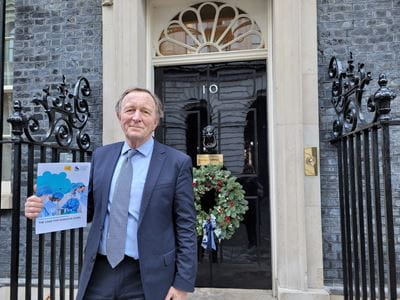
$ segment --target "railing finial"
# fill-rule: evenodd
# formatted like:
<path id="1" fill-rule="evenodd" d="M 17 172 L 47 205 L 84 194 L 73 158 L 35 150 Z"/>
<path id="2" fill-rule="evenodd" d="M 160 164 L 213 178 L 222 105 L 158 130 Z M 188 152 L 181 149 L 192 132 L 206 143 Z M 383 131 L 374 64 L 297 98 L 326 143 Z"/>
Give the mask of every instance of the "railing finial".
<path id="1" fill-rule="evenodd" d="M 12 129 L 12 134 L 14 139 L 17 140 L 22 140 L 22 136 L 24 129 L 26 126 L 28 122 L 26 117 L 23 111 L 22 110 L 21 102 L 19 100 L 15 100 L 13 106 L 14 111 L 11 116 L 7 118 L 7 122 L 11 123 Z"/>
<path id="2" fill-rule="evenodd" d="M 375 113 L 374 121 L 382 120 L 386 120 L 390 119 L 389 114 L 391 110 L 390 103 L 392 100 L 396 98 L 396 94 L 391 89 L 387 88 L 388 81 L 385 74 L 380 74 L 379 77 L 378 83 L 380 87 L 375 93 L 375 94 L 370 96 L 368 100 L 368 110 Z"/>

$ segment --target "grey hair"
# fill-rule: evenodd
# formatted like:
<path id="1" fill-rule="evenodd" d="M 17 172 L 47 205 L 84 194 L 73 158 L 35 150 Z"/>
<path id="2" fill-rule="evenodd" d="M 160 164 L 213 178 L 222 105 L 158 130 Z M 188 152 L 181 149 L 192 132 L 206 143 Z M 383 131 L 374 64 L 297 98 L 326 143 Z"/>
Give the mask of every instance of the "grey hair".
<path id="1" fill-rule="evenodd" d="M 115 105 L 115 110 L 118 116 L 120 115 L 123 100 L 127 95 L 133 92 L 142 92 L 146 93 L 150 95 L 154 101 L 156 109 L 156 113 L 159 121 L 159 119 L 164 117 L 163 106 L 163 105 L 160 99 L 154 94 L 150 91 L 146 89 L 137 87 L 132 87 L 134 88 L 129 88 L 127 89 L 123 92 L 118 100 Z"/>

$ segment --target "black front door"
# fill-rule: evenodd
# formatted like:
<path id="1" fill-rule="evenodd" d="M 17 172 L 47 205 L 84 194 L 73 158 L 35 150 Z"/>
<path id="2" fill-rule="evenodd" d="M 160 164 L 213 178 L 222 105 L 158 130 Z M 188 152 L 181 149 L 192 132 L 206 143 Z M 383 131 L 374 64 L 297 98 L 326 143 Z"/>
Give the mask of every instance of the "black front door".
<path id="1" fill-rule="evenodd" d="M 210 255 L 199 248 L 199 269 L 196 286 L 210 287 L 270 289 L 272 285 L 271 278 L 271 270 L 269 194 L 268 189 L 266 78 L 266 61 L 252 61 L 155 68 L 156 92 L 164 104 L 165 116 L 156 134 L 159 140 L 186 153 L 192 157 L 193 165 L 196 166 L 196 155 L 202 152 L 201 132 L 206 125 L 214 125 L 217 130 L 217 152 L 224 155 L 224 167 L 233 173 L 243 186 L 249 203 L 249 208 L 241 225 L 232 238 L 220 244 L 218 252 Z"/>

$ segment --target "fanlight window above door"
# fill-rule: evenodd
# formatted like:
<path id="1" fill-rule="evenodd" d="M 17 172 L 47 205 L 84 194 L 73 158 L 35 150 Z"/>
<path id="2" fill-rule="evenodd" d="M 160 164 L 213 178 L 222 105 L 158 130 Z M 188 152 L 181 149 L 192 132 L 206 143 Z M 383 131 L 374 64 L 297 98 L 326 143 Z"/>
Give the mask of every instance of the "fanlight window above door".
<path id="1" fill-rule="evenodd" d="M 175 16 L 167 25 L 161 34 L 158 41 L 156 52 L 157 56 L 166 56 L 231 51 L 257 49 L 261 49 L 265 48 L 263 37 L 260 28 L 252 18 L 239 8 L 219 2 L 205 2 L 191 6 Z"/>

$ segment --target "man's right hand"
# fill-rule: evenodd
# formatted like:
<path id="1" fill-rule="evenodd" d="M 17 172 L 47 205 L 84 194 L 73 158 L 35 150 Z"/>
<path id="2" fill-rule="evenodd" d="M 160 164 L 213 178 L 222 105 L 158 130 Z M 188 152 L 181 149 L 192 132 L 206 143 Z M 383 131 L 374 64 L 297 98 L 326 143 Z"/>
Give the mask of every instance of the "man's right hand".
<path id="1" fill-rule="evenodd" d="M 43 200 L 39 197 L 34 195 L 27 198 L 25 205 L 25 216 L 30 219 L 32 220 L 39 216 L 43 207 Z"/>

